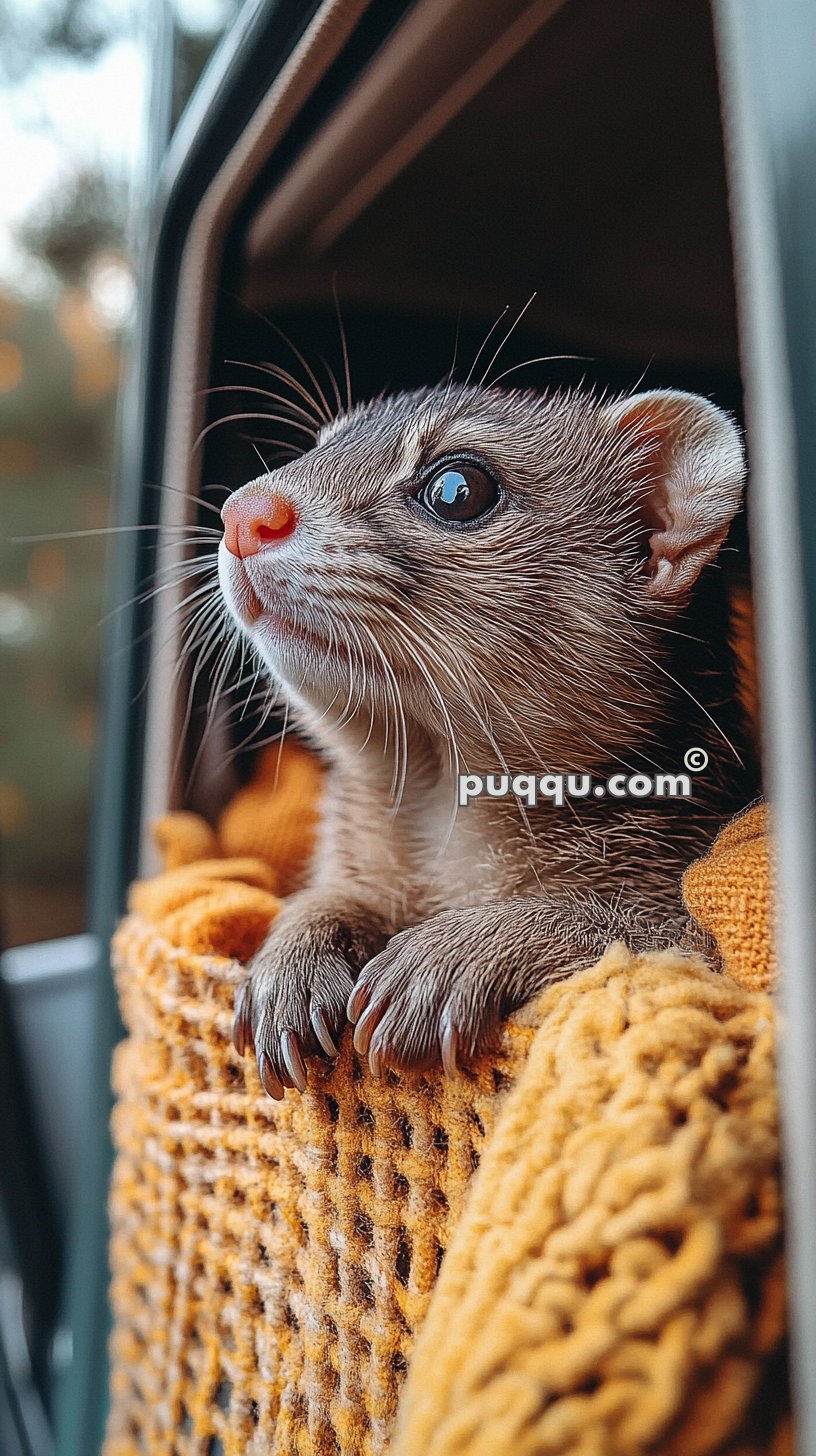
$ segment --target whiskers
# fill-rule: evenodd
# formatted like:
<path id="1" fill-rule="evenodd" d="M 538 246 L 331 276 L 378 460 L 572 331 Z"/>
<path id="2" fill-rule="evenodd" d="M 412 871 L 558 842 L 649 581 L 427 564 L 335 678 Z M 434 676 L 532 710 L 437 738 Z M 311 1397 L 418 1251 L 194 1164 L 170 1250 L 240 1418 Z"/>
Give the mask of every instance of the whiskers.
<path id="1" fill-rule="evenodd" d="M 177 777 L 195 713 L 204 713 L 204 721 L 187 780 L 187 792 L 198 770 L 217 718 L 233 733 L 244 722 L 249 730 L 227 755 L 227 763 L 249 747 L 256 747 L 281 699 L 277 688 L 269 681 L 260 655 L 233 621 L 219 588 L 216 549 L 222 531 L 197 525 L 159 529 L 159 541 L 172 550 L 176 559 L 164 565 L 151 582 L 143 584 L 132 601 L 118 605 L 116 612 L 135 605 L 144 606 L 164 595 L 180 598 L 161 612 L 164 639 L 156 643 L 155 652 L 171 652 L 173 659 L 171 690 L 175 697 L 184 692 L 183 702 L 178 705 L 178 742 L 174 771 Z M 240 300 L 246 311 L 255 314 L 289 350 L 295 362 L 291 369 L 271 360 L 226 359 L 225 364 L 252 377 L 215 385 L 202 392 L 209 399 L 223 395 L 246 398 L 247 408 L 234 409 L 204 424 L 192 447 L 197 451 L 215 429 L 247 422 L 285 427 L 280 434 L 265 433 L 250 441 L 265 473 L 271 468 L 258 445 L 276 447 L 286 459 L 296 459 L 313 447 L 321 431 L 331 424 L 340 410 L 352 407 L 351 380 L 347 343 L 339 306 L 335 299 L 340 335 L 346 399 L 328 362 L 321 358 L 328 390 L 300 348 L 278 325 Z M 162 486 L 219 517 L 221 511 L 210 502 L 170 486 Z M 283 732 L 288 721 L 288 706 L 284 706 Z"/>
<path id="2" fill-rule="evenodd" d="M 234 294 L 230 296 L 246 313 L 258 319 L 290 352 L 302 377 L 278 362 L 263 359 L 257 362 L 232 358 L 225 359 L 224 363 L 232 367 L 264 375 L 290 391 L 290 395 L 241 383 L 220 385 L 204 393 L 232 392 L 265 395 L 271 404 L 285 411 L 285 417 L 276 421 L 308 433 L 313 441 L 322 429 L 332 424 L 338 414 L 352 409 L 353 403 L 349 349 L 335 280 L 332 287 L 342 361 L 345 398 L 342 393 L 334 370 L 322 353 L 317 356 L 325 375 L 331 399 L 318 374 L 303 351 L 283 329 L 265 314 Z M 209 431 L 221 425 L 241 419 L 276 420 L 275 413 L 247 413 L 228 416 L 210 423 L 195 442 L 198 446 Z M 309 446 L 293 445 L 294 454 L 304 453 Z M 268 443 L 292 445 L 276 439 Z"/>

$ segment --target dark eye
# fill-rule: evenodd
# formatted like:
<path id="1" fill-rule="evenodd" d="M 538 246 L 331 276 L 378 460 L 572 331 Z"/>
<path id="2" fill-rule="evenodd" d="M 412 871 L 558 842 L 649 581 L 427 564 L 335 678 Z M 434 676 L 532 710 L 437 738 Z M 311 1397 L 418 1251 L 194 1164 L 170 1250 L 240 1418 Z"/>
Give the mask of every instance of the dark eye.
<path id="1" fill-rule="evenodd" d="M 474 521 L 487 514 L 499 500 L 499 486 L 482 468 L 467 462 L 442 468 L 420 488 L 416 496 L 417 501 L 430 514 L 440 521 L 454 523 Z"/>

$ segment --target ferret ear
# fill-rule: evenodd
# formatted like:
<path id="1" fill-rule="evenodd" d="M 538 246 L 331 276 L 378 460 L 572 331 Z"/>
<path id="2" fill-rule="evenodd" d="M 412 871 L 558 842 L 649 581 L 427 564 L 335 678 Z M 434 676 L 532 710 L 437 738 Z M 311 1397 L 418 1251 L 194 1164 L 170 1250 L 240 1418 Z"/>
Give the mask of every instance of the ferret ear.
<path id="1" fill-rule="evenodd" d="M 615 430 L 626 434 L 633 452 L 632 475 L 643 487 L 638 499 L 648 551 L 645 567 L 650 595 L 671 601 L 687 593 L 704 566 L 716 556 L 740 504 L 745 475 L 745 461 L 740 435 L 734 420 L 702 396 L 678 391 L 654 391 L 635 395 L 605 407 L 605 415 Z"/>

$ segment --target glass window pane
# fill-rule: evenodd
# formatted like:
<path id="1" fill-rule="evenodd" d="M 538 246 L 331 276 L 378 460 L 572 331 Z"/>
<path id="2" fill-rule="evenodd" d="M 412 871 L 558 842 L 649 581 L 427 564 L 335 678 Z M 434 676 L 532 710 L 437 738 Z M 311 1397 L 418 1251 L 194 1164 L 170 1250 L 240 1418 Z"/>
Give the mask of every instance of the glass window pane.
<path id="1" fill-rule="evenodd" d="M 107 525 L 114 519 L 116 396 L 136 302 L 133 239 L 144 235 L 145 196 L 137 188 L 145 147 L 151 35 L 172 32 L 174 125 L 209 57 L 238 7 L 237 0 L 180 0 L 167 9 L 113 0 L 8 0 L 2 8 L 3 44 L 0 54 L 0 593 L 0 935 L 7 946 L 76 933 L 84 927 L 89 816 L 106 602 Z"/>

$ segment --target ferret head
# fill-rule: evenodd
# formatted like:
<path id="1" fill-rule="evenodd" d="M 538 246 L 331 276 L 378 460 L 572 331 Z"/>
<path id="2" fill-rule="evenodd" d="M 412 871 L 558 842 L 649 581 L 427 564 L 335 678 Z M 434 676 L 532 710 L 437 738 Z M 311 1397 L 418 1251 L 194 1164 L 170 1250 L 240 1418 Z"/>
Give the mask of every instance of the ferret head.
<path id="1" fill-rule="evenodd" d="M 344 732 L 371 744 L 415 731 L 456 755 L 459 766 L 477 772 L 529 763 L 553 770 L 595 769 L 648 739 L 670 685 L 665 670 L 676 625 L 702 568 L 715 557 L 740 502 L 745 463 L 737 428 L 721 410 L 698 396 L 660 390 L 611 401 L 580 392 L 537 394 L 455 386 L 407 393 L 358 406 L 326 427 L 307 454 L 237 489 L 224 506 L 218 573 L 227 610 L 306 723 L 319 737 Z"/>

